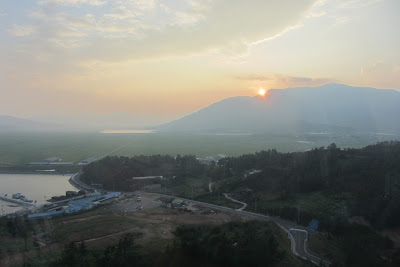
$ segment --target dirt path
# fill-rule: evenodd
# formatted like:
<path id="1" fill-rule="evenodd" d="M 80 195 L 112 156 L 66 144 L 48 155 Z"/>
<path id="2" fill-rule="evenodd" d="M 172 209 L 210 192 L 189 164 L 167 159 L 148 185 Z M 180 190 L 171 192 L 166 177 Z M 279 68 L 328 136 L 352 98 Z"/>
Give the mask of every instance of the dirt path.
<path id="1" fill-rule="evenodd" d="M 131 232 L 138 229 L 138 227 L 134 227 L 123 231 L 121 231 L 114 233 L 98 237 L 84 240 L 76 242 L 79 243 L 83 242 L 87 243 L 100 240 L 103 239 L 112 237 L 119 236 L 123 234 Z"/>
<path id="2" fill-rule="evenodd" d="M 226 198 L 234 202 L 239 203 L 243 205 L 241 208 L 235 209 L 238 211 L 242 211 L 247 207 L 247 203 L 242 202 L 234 199 L 231 197 L 226 193 L 224 193 L 225 198 Z"/>

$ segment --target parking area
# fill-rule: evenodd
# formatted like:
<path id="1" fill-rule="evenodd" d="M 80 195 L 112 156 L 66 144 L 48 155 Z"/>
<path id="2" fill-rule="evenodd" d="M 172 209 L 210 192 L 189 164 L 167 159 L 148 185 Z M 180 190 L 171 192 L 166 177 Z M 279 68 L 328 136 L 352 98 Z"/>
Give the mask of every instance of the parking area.
<path id="1" fill-rule="evenodd" d="M 124 199 L 119 200 L 118 202 L 114 204 L 109 206 L 110 210 L 115 211 L 122 212 L 120 213 L 126 214 L 136 212 L 142 210 L 158 207 L 164 204 L 162 204 L 162 203 L 157 196 L 153 196 L 136 194 L 126 196 Z"/>

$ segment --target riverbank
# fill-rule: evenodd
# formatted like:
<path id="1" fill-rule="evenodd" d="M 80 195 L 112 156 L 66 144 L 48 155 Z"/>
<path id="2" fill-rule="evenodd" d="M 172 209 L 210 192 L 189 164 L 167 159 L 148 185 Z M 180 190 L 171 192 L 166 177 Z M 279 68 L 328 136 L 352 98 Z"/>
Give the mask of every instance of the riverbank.
<path id="1" fill-rule="evenodd" d="M 10 173 L 0 173 L 0 194 L 11 196 L 16 193 L 20 193 L 26 196 L 26 198 L 34 201 L 37 205 L 44 204 L 48 204 L 47 200 L 53 196 L 65 195 L 66 191 L 77 191 L 77 188 L 68 182 L 68 179 L 74 174 L 58 174 L 50 173 L 52 174 L 44 173 L 25 173 L 27 172 L 19 173 L 14 172 Z M 0 214 L 4 215 L 14 213 L 21 209 L 21 207 L 12 207 L 9 202 L 1 200 L 0 203 Z"/>
<path id="2" fill-rule="evenodd" d="M 90 191 L 91 192 L 96 191 L 96 188 L 94 188 L 80 181 L 80 177 L 81 173 L 77 173 L 73 174 L 69 180 L 68 180 L 70 184 L 77 188 L 77 189 L 82 190 Z"/>

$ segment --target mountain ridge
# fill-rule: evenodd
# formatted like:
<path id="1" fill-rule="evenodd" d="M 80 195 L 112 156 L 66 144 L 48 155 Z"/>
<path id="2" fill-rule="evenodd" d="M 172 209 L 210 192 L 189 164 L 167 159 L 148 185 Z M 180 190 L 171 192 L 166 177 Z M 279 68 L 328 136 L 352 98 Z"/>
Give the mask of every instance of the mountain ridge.
<path id="1" fill-rule="evenodd" d="M 378 89 L 371 87 L 356 87 L 335 83 L 332 83 L 317 87 L 295 87 L 283 89 L 270 89 L 264 98 L 257 96 L 246 96 L 232 97 L 224 99 L 174 121 L 155 127 L 160 132 L 202 132 L 209 133 L 226 132 L 237 133 L 241 132 L 262 133 L 292 133 L 306 131 L 317 131 L 328 129 L 339 131 L 381 131 L 400 132 L 400 120 L 396 119 L 396 114 L 400 114 L 400 92 L 392 89 Z"/>

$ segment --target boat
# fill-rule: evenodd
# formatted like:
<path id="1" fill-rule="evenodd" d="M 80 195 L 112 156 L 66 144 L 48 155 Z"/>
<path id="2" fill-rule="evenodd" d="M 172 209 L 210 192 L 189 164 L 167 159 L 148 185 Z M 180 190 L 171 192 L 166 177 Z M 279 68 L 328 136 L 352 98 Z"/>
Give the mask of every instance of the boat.
<path id="1" fill-rule="evenodd" d="M 24 198 L 19 199 L 24 202 L 31 203 L 34 201 L 32 200 L 30 200 L 24 197 Z"/>
<path id="2" fill-rule="evenodd" d="M 15 199 L 19 199 L 21 201 L 28 203 L 32 203 L 33 201 L 34 200 L 30 200 L 25 197 L 25 196 L 20 193 L 16 193 L 12 195 L 12 198 Z"/>
<path id="3" fill-rule="evenodd" d="M 21 199 L 26 197 L 20 193 L 16 193 L 12 195 L 12 198 L 15 199 Z"/>

